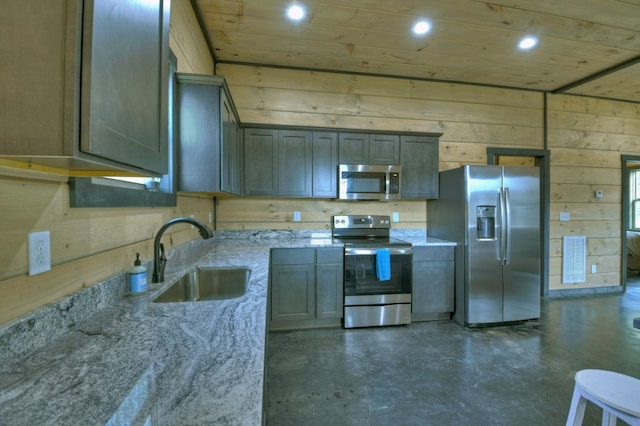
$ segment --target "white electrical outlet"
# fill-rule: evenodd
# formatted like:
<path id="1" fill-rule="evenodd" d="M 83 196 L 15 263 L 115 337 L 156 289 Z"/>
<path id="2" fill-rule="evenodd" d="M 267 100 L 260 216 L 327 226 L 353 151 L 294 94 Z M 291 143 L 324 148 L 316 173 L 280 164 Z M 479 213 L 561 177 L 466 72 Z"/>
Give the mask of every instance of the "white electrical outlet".
<path id="1" fill-rule="evenodd" d="M 50 231 L 43 231 L 30 233 L 28 235 L 29 275 L 36 275 L 51 270 L 50 239 Z"/>
<path id="2" fill-rule="evenodd" d="M 591 273 L 594 274 L 597 272 L 597 266 L 596 264 L 592 264 L 591 267 Z"/>
<path id="3" fill-rule="evenodd" d="M 560 212 L 559 216 L 559 220 L 562 221 L 570 221 L 570 213 L 568 212 Z"/>
<path id="4" fill-rule="evenodd" d="M 195 215 L 193 214 L 191 214 L 189 215 L 191 219 L 195 219 Z M 195 226 L 194 225 L 190 225 L 190 230 L 196 229 L 195 228 Z"/>
<path id="5" fill-rule="evenodd" d="M 208 220 L 210 224 L 213 223 L 213 214 L 214 213 L 210 212 L 208 214 Z"/>
<path id="6" fill-rule="evenodd" d="M 399 212 L 393 212 L 392 215 L 392 221 L 395 222 L 399 222 Z"/>
<path id="7" fill-rule="evenodd" d="M 300 211 L 294 211 L 293 214 L 293 218 L 294 222 L 300 222 L 301 218 L 301 214 Z"/>

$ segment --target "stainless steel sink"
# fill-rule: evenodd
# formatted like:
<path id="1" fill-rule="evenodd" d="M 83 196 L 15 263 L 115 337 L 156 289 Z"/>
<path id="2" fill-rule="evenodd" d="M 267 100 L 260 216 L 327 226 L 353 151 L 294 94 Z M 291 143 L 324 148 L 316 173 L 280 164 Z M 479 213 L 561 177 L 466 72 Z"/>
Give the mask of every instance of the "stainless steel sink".
<path id="1" fill-rule="evenodd" d="M 251 270 L 243 268 L 224 269 L 214 268 L 198 268 L 195 270 L 188 272 L 152 301 L 157 303 L 178 302 L 189 302 L 215 300 L 236 298 L 244 295 L 246 291 L 250 276 Z"/>

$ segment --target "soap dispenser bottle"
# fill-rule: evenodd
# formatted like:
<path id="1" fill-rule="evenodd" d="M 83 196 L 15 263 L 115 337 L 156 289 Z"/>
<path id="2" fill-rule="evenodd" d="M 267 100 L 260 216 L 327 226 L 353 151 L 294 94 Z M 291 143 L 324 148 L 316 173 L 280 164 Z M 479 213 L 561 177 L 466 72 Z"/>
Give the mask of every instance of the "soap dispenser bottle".
<path id="1" fill-rule="evenodd" d="M 145 292 L 147 288 L 147 272 L 146 267 L 142 266 L 141 262 L 139 258 L 139 253 L 136 253 L 136 259 L 134 262 L 134 266 L 128 271 L 129 291 L 132 294 L 139 294 Z"/>

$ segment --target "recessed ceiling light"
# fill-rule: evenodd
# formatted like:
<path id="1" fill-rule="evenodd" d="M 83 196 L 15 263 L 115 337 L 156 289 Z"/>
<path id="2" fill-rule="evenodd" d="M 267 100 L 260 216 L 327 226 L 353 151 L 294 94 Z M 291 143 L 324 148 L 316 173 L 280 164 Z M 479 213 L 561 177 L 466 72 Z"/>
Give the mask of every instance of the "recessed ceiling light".
<path id="1" fill-rule="evenodd" d="M 294 20 L 298 20 L 302 19 L 305 15 L 305 11 L 303 7 L 299 5 L 295 4 L 294 4 L 287 9 L 287 15 L 290 19 Z"/>
<path id="2" fill-rule="evenodd" d="M 415 24 L 413 28 L 413 32 L 418 35 L 422 35 L 427 33 L 429 32 L 431 28 L 431 24 L 429 22 L 425 21 L 420 21 Z"/>
<path id="3" fill-rule="evenodd" d="M 522 50 L 529 50 L 536 46 L 538 42 L 537 38 L 533 36 L 526 36 L 520 40 L 518 44 L 518 48 Z"/>

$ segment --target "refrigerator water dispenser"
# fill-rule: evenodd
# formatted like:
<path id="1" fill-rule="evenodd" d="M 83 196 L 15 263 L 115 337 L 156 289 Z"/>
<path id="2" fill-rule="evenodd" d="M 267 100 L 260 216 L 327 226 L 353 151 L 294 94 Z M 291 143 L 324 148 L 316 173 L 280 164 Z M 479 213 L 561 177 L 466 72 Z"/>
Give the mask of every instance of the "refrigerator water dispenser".
<path id="1" fill-rule="evenodd" d="M 495 220 L 496 206 L 484 205 L 476 206 L 477 237 L 476 235 L 476 240 L 496 240 L 495 225 Z"/>

